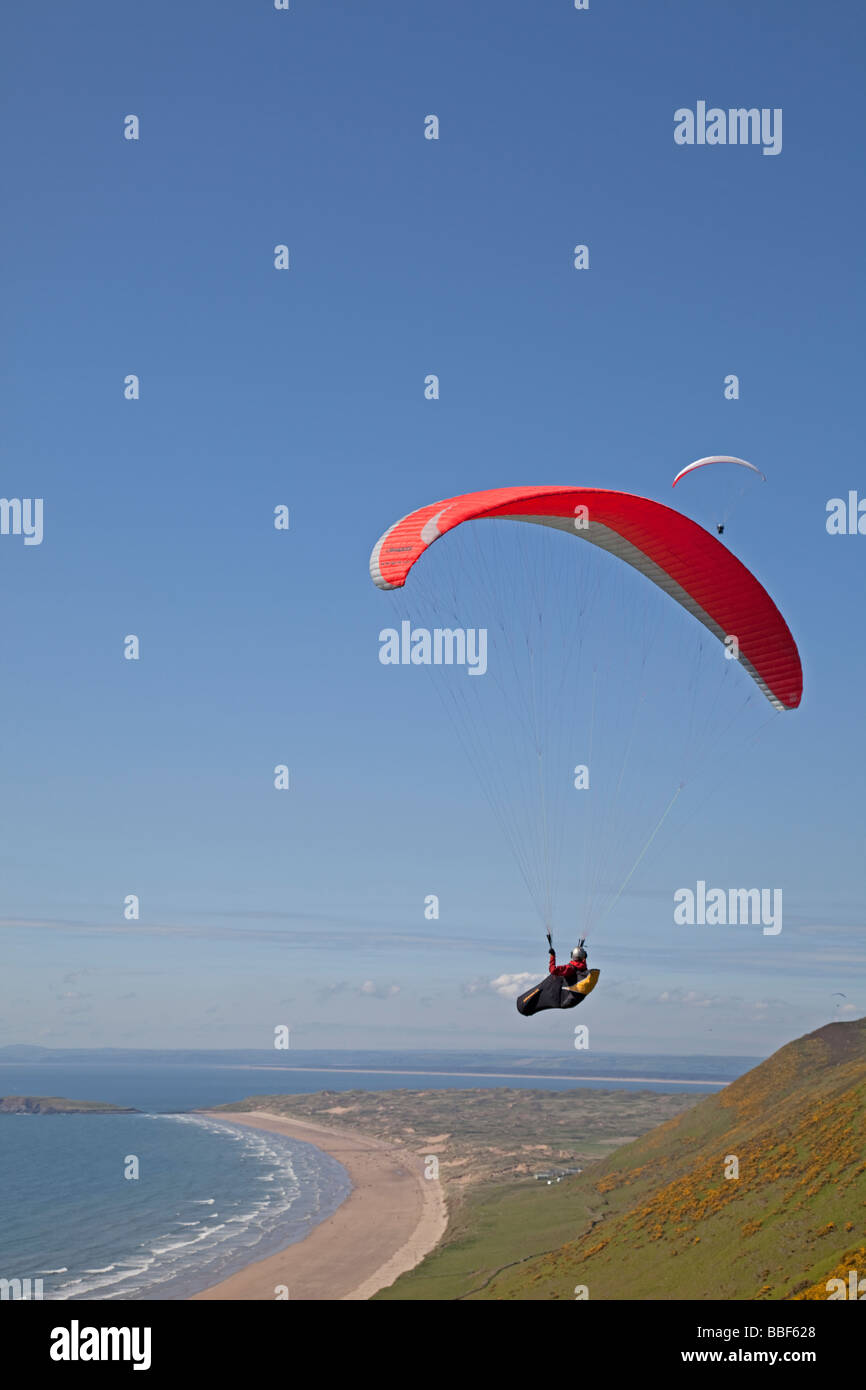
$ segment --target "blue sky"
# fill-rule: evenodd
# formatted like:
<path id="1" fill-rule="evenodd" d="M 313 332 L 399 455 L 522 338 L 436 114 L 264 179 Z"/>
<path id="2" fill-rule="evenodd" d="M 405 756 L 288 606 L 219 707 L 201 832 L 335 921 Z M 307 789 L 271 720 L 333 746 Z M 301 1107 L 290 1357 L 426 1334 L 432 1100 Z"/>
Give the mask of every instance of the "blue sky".
<path id="1" fill-rule="evenodd" d="M 284 1022 L 298 1047 L 571 1047 L 565 1015 L 523 1021 L 490 982 L 545 968 L 544 942 L 505 845 L 423 684 L 399 685 L 377 658 L 385 602 L 367 575 L 369 549 L 388 523 L 429 500 L 479 488 L 540 481 L 610 486 L 671 502 L 669 479 L 690 459 L 717 451 L 753 459 L 769 478 L 742 502 L 726 539 L 775 596 L 801 647 L 806 697 L 754 756 L 720 768 L 721 800 L 655 849 L 596 956 L 605 985 L 581 1014 L 600 1050 L 760 1052 L 835 1016 L 834 989 L 863 1012 L 863 536 L 827 536 L 826 500 L 866 486 L 862 457 L 862 183 L 857 174 L 864 16 L 855 4 L 749 3 L 541 3 L 293 3 L 283 14 L 263 2 L 21 7 L 4 19 L 3 496 L 45 498 L 44 543 L 0 535 L 5 594 L 0 848 L 3 1002 L 0 1041 L 79 1046 L 260 1046 Z M 772 940 L 749 928 L 675 928 L 671 893 L 697 881 L 783 886 L 786 927 Z M 697 104 L 783 108 L 783 152 L 674 145 L 674 110 Z M 673 499 L 703 522 L 714 500 L 703 478 Z M 141 894 L 141 921 L 122 921 L 125 894 Z M 122 660 L 125 634 L 141 636 L 141 661 Z M 272 768 L 290 765 L 291 791 L 272 790 Z M 290 532 L 272 530 L 276 504 L 291 507 Z M 576 243 L 590 245 L 590 270 L 571 268 Z M 273 270 L 275 244 L 289 244 L 291 270 Z M 440 894 L 440 920 L 424 921 L 423 897 Z M 127 373 L 141 377 L 141 400 L 123 400 Z M 728 372 L 740 376 L 740 400 L 722 398 Z M 121 136 L 129 112 L 142 121 L 138 142 Z M 441 118 L 440 140 L 422 138 L 427 114 Z M 440 400 L 424 400 L 425 376 L 441 378 Z"/>

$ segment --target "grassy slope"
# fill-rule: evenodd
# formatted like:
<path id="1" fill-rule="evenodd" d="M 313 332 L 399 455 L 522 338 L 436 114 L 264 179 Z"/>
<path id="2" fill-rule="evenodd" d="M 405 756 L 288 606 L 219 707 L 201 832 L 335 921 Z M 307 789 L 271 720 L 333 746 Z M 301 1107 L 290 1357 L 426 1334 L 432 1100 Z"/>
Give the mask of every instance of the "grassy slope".
<path id="1" fill-rule="evenodd" d="M 468 1193 L 451 1216 L 445 1241 L 416 1269 L 376 1296 L 377 1300 L 449 1300 L 464 1298 L 483 1289 L 503 1268 L 562 1245 L 563 1241 L 590 1224 L 583 1192 L 575 1196 L 574 1184 L 583 1181 L 580 1177 L 550 1186 L 531 1181 L 483 1186 Z"/>
<path id="2" fill-rule="evenodd" d="M 552 1188 L 526 1184 L 478 1192 L 465 1203 L 440 1249 L 380 1297 L 417 1298 L 572 1299 L 576 1285 L 587 1285 L 592 1299 L 776 1298 L 824 1296 L 824 1280 L 853 1266 L 866 1234 L 866 1021 L 831 1025 L 790 1044 L 721 1093 L 707 1098 L 581 1175 Z M 739 1159 L 739 1179 L 724 1177 L 728 1154 Z"/>

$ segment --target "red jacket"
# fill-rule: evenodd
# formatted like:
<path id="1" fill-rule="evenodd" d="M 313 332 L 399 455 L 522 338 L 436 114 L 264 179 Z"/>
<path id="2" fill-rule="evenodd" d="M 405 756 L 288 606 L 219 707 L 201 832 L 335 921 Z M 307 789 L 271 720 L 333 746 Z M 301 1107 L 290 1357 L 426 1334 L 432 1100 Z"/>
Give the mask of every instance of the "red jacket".
<path id="1" fill-rule="evenodd" d="M 567 984 L 573 984 L 588 973 L 588 967 L 585 961 L 581 963 L 570 961 L 565 965 L 556 966 L 555 952 L 550 950 L 549 973 L 564 977 Z"/>

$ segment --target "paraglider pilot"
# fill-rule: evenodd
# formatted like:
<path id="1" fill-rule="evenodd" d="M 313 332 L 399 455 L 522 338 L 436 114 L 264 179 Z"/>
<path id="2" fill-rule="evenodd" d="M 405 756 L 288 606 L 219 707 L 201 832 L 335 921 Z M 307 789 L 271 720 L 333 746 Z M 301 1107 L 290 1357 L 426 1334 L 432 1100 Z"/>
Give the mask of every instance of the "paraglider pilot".
<path id="1" fill-rule="evenodd" d="M 548 935 L 549 947 L 549 974 L 563 977 L 564 983 L 571 986 L 586 978 L 588 972 L 587 953 L 584 947 L 584 937 L 571 952 L 570 960 L 567 964 L 557 966 L 555 951 Z"/>
<path id="2" fill-rule="evenodd" d="M 600 972 L 596 969 L 590 970 L 587 964 L 587 957 L 583 937 L 572 951 L 568 962 L 558 967 L 551 938 L 548 932 L 549 956 L 549 969 L 547 977 L 537 985 L 517 997 L 516 1006 L 519 1013 L 529 1015 L 550 1009 L 568 1009 L 576 1007 L 595 986 Z"/>

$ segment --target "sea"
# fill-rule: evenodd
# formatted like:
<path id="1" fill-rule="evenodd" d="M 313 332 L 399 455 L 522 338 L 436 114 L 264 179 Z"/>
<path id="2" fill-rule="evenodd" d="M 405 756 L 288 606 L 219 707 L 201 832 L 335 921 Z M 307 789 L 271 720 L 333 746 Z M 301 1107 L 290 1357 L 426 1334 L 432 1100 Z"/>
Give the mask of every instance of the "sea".
<path id="1" fill-rule="evenodd" d="M 284 1053 L 225 1052 L 61 1051 L 0 1047 L 0 1096 L 24 1095 L 108 1102 L 136 1110 L 132 1115 L 0 1115 L 0 1281 L 26 1281 L 12 1288 L 49 1300 L 181 1300 L 300 1239 L 335 1210 L 352 1189 L 343 1165 L 310 1144 L 192 1113 L 254 1096 L 403 1089 L 417 1090 L 491 1087 L 673 1091 L 698 1095 L 714 1092 L 755 1065 L 761 1058 L 594 1055 L 564 1058 L 482 1053 Z"/>

